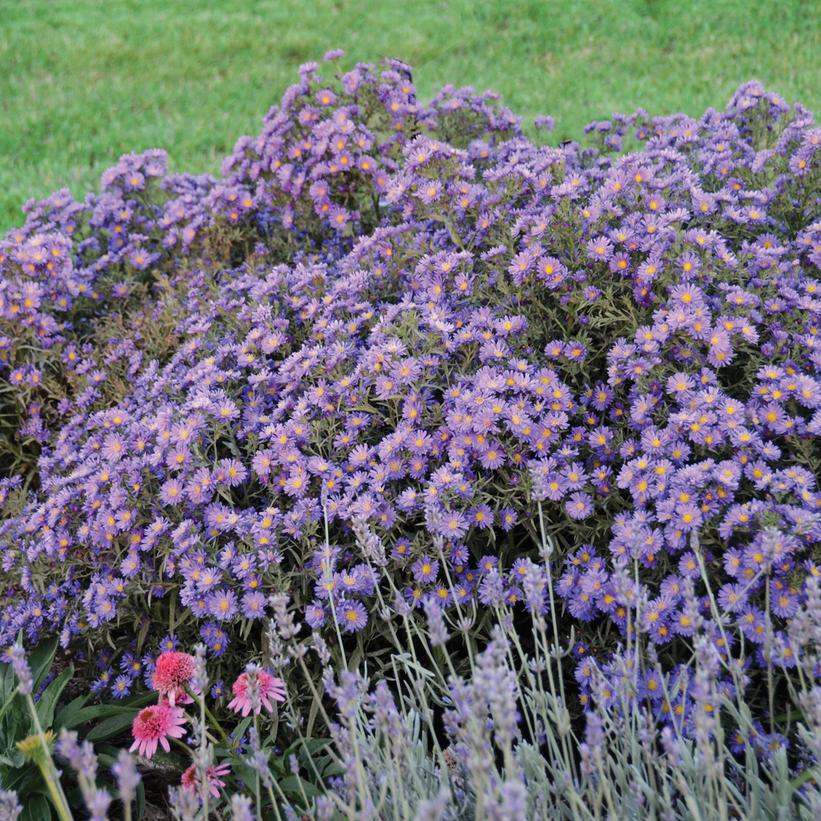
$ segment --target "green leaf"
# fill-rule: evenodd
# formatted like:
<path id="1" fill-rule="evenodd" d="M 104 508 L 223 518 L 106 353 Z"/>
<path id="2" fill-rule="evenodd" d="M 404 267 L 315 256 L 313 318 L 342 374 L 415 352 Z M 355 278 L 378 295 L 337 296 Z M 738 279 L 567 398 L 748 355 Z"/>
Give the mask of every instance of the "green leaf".
<path id="1" fill-rule="evenodd" d="M 46 797 L 39 793 L 28 795 L 25 801 L 23 811 L 20 817 L 20 821 L 49 821 L 52 817 L 52 813 L 50 803 Z"/>
<path id="2" fill-rule="evenodd" d="M 109 743 L 104 743 L 95 747 L 95 753 L 98 759 L 99 764 L 106 769 L 110 769 L 115 763 L 122 748 Z"/>
<path id="3" fill-rule="evenodd" d="M 41 724 L 44 729 L 50 728 L 53 722 L 55 709 L 60 696 L 74 672 L 73 664 L 66 668 L 45 689 L 36 705 L 37 713 Z"/>
<path id="4" fill-rule="evenodd" d="M 62 728 L 63 727 L 70 729 L 78 725 L 74 721 L 75 716 L 85 705 L 88 699 L 88 695 L 80 695 L 67 704 L 61 706 L 55 715 L 54 722 L 55 726 Z"/>
<path id="5" fill-rule="evenodd" d="M 13 689 L 7 696 L 4 702 L 0 708 L 0 720 L 10 708 L 15 701 L 17 697 L 17 693 Z"/>
<path id="6" fill-rule="evenodd" d="M 78 698 L 65 707 L 66 714 L 58 713 L 54 722 L 59 726 L 72 729 L 89 722 L 125 714 L 130 715 L 132 719 L 138 709 L 156 698 L 156 693 L 144 693 L 123 701 L 118 704 L 104 704 L 85 706 L 81 705 L 73 706 L 78 702 Z M 87 697 L 82 697 L 84 701 Z"/>
<path id="7" fill-rule="evenodd" d="M 285 760 L 280 757 L 274 757 L 269 762 L 269 768 L 277 778 L 281 775 L 283 775 L 287 772 Z"/>
<path id="8" fill-rule="evenodd" d="M 250 726 L 253 720 L 251 716 L 249 716 L 242 720 L 229 735 L 233 739 L 240 739 L 245 733 Z"/>
<path id="9" fill-rule="evenodd" d="M 15 745 L 16 741 L 30 735 L 33 730 L 33 722 L 23 697 L 15 693 L 10 703 L 6 706 L 4 718 L 0 726 L 0 750 L 13 758 L 17 757 Z"/>
<path id="10" fill-rule="evenodd" d="M 283 758 L 293 753 L 313 756 L 317 755 L 327 748 L 331 743 L 330 739 L 310 738 L 302 740 L 298 740 L 292 743 L 283 754 Z"/>
<path id="11" fill-rule="evenodd" d="M 141 821 L 145 812 L 145 789 L 142 781 L 137 785 L 136 802 L 136 813 L 135 815 L 136 821 Z"/>
<path id="12" fill-rule="evenodd" d="M 92 742 L 104 740 L 116 735 L 132 724 L 135 716 L 138 711 L 135 709 L 131 709 L 127 712 L 107 718 L 95 725 L 85 736 L 85 740 Z"/>
<path id="13" fill-rule="evenodd" d="M 13 758 L 5 754 L 0 754 L 0 766 L 11 767 L 15 767 L 17 766 Z"/>
<path id="14" fill-rule="evenodd" d="M 4 701 L 16 689 L 17 683 L 16 677 L 10 664 L 2 663 L 0 666 L 0 696 Z"/>
<path id="15" fill-rule="evenodd" d="M 332 777 L 339 776 L 346 770 L 340 763 L 332 759 L 330 759 L 321 771 L 322 777 L 326 779 Z"/>
<path id="16" fill-rule="evenodd" d="M 42 679 L 51 667 L 57 648 L 57 639 L 54 638 L 39 645 L 36 649 L 32 651 L 28 658 L 28 662 L 31 669 L 36 689 Z"/>
<path id="17" fill-rule="evenodd" d="M 288 796 L 302 797 L 303 792 L 309 799 L 321 795 L 321 791 L 314 785 L 298 776 L 293 774 L 278 782 L 280 789 Z"/>
<path id="18" fill-rule="evenodd" d="M 182 758 L 181 754 L 172 745 L 170 753 L 166 753 L 160 749 L 153 755 L 151 760 L 160 766 L 177 769 L 180 774 L 190 765 L 190 758 Z"/>
<path id="19" fill-rule="evenodd" d="M 798 721 L 804 719 L 804 713 L 800 710 L 795 710 L 775 716 L 774 721 L 781 723 L 788 721 Z"/>
<path id="20" fill-rule="evenodd" d="M 21 754 L 20 759 L 20 764 L 16 765 L 15 769 L 4 777 L 0 785 L 3 789 L 16 791 L 21 799 L 31 787 L 33 783 L 41 781 L 41 775 L 38 767 L 23 767 L 24 760 Z"/>

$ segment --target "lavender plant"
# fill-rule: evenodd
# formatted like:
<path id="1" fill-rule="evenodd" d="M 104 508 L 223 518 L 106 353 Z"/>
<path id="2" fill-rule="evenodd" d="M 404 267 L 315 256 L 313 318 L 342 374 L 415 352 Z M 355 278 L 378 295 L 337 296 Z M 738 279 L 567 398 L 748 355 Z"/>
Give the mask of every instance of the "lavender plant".
<path id="1" fill-rule="evenodd" d="M 435 662 L 431 634 L 413 620 L 403 619 L 403 628 L 413 634 L 404 646 L 423 646 L 427 659 L 396 651 L 394 694 L 382 680 L 369 692 L 365 676 L 348 676 L 332 691 L 340 707 L 335 739 L 340 760 L 346 762 L 346 780 L 335 797 L 344 817 L 437 818 L 814 818 L 821 805 L 818 763 L 812 750 L 821 731 L 818 711 L 807 710 L 798 717 L 801 746 L 790 758 L 783 738 L 769 735 L 751 713 L 749 706 L 722 691 L 719 657 L 702 619 L 694 635 L 690 678 L 665 673 L 658 662 L 647 627 L 637 627 L 634 651 L 622 646 L 607 671 L 591 663 L 592 695 L 582 726 L 570 721 L 561 668 L 572 660 L 573 648 L 557 644 L 544 618 L 535 610 L 528 629 L 513 629 L 515 613 L 503 600 L 496 609 L 499 622 L 485 651 L 471 664 L 468 676 L 453 675 L 453 659 Z M 814 579 L 809 586 L 811 605 L 790 633 L 803 659 L 789 685 L 796 704 L 818 696 L 819 586 Z M 686 732 L 684 719 L 658 727 L 658 698 L 669 704 L 684 696 L 692 700 L 693 732 Z M 531 592 L 544 585 L 545 570 L 529 566 Z M 444 720 L 444 736 L 436 722 L 440 714 Z M 550 549 L 541 552 L 548 567 Z"/>

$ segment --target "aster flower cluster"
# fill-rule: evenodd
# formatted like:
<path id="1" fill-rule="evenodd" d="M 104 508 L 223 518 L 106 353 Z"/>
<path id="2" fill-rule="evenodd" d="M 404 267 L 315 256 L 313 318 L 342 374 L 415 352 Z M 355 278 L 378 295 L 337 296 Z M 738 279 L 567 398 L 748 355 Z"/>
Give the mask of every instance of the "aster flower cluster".
<path id="1" fill-rule="evenodd" d="M 215 656 L 272 612 L 271 591 L 288 591 L 308 628 L 378 638 L 377 609 L 394 596 L 426 616 L 443 643 L 442 612 L 510 605 L 573 627 L 592 655 L 603 657 L 641 632 L 672 667 L 702 622 L 721 660 L 739 657 L 762 671 L 796 664 L 788 626 L 806 604 L 806 580 L 818 574 L 821 396 L 819 326 L 818 130 L 810 113 L 748 83 L 722 111 L 708 110 L 701 118 L 624 115 L 591 128 L 597 147 L 539 145 L 523 135 L 519 120 L 487 95 L 447 87 L 428 107 L 418 104 L 409 67 L 393 61 L 377 67 L 361 65 L 331 81 L 312 63 L 266 118 L 258 138 L 241 138 L 218 179 L 168 176 L 158 152 L 126 157 L 103 178 L 103 192 L 76 204 L 64 193 L 27 207 L 28 219 L 0 248 L 0 354 L 4 399 L 20 412 L 15 442 L 38 449 L 22 487 L 9 487 L 3 522 L 0 642 L 57 630 L 65 647 L 94 631 L 117 631 L 137 622 L 147 603 L 177 602 Z M 168 323 L 175 345 L 158 356 L 150 338 L 150 324 Z M 531 561 L 542 529 L 557 545 L 546 566 Z M 139 332 L 116 334 L 117 318 L 134 319 Z M 725 637 L 729 625 L 742 630 L 744 651 Z M 586 704 L 594 686 L 579 672 L 579 689 Z"/>

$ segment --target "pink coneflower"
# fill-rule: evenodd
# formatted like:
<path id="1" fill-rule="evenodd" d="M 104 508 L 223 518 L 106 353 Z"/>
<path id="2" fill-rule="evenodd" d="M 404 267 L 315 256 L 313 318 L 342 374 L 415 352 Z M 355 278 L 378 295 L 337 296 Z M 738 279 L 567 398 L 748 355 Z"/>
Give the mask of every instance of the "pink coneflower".
<path id="1" fill-rule="evenodd" d="M 189 704 L 192 700 L 186 691 L 185 687 L 191 680 L 195 672 L 195 659 L 187 653 L 175 651 L 168 651 L 163 653 L 157 658 L 155 670 L 153 676 L 153 687 L 160 695 L 160 700 L 165 699 L 173 707 L 177 702 Z"/>
<path id="2" fill-rule="evenodd" d="M 254 714 L 259 714 L 263 707 L 270 712 L 274 709 L 271 700 L 285 702 L 284 682 L 255 665 L 248 665 L 245 672 L 240 675 L 232 686 L 233 698 L 228 707 L 236 712 L 241 712 L 244 718 L 253 710 Z"/>
<path id="3" fill-rule="evenodd" d="M 225 782 L 221 778 L 230 772 L 230 764 L 220 764 L 209 766 L 206 771 L 206 778 L 210 795 L 215 798 L 219 797 L 219 789 L 225 786 Z M 200 788 L 200 780 L 197 773 L 196 765 L 193 764 L 182 774 L 181 781 L 182 788 L 195 792 Z"/>
<path id="4" fill-rule="evenodd" d="M 181 738 L 184 734 L 182 726 L 187 720 L 182 708 L 162 702 L 142 709 L 135 718 L 132 727 L 132 733 L 135 740 L 130 749 L 147 758 L 151 758 L 160 744 L 167 753 L 171 750 L 168 738 Z"/>

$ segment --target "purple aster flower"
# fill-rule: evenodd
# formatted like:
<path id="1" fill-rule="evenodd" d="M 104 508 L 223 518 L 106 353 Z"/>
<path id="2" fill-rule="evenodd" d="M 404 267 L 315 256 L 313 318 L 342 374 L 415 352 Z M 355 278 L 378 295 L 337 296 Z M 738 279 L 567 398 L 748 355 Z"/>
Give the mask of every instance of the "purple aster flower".
<path id="1" fill-rule="evenodd" d="M 439 561 L 426 556 L 414 562 L 411 569 L 415 580 L 421 584 L 433 582 L 437 577 L 439 570 Z"/>
<path id="2" fill-rule="evenodd" d="M 266 597 L 259 591 L 245 593 L 242 599 L 241 612 L 244 617 L 250 619 L 257 619 L 265 617 L 266 601 Z"/>
<path id="3" fill-rule="evenodd" d="M 588 493 L 575 492 L 570 495 L 565 505 L 565 509 L 567 513 L 572 519 L 581 520 L 590 516 L 593 511 L 592 500 Z"/>
<path id="4" fill-rule="evenodd" d="M 236 596 L 233 591 L 226 589 L 221 589 L 213 592 L 208 595 L 206 600 L 209 614 L 221 621 L 227 621 L 232 619 L 237 613 L 237 601 Z"/>
<path id="5" fill-rule="evenodd" d="M 340 601 L 336 608 L 337 619 L 344 632 L 357 632 L 365 627 L 368 621 L 367 613 L 361 602 L 355 601 Z"/>
<path id="6" fill-rule="evenodd" d="M 116 699 L 124 698 L 130 694 L 133 678 L 125 674 L 122 674 L 115 679 L 111 686 L 111 693 Z"/>

